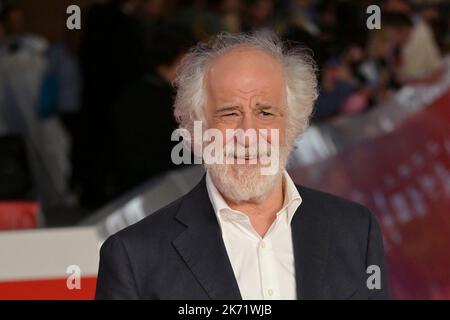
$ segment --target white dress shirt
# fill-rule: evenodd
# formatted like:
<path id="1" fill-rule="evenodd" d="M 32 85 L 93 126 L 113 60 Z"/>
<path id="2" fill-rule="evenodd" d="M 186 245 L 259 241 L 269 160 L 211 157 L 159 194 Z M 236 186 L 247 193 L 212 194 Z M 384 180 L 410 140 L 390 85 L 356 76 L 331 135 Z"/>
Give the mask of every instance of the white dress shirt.
<path id="1" fill-rule="evenodd" d="M 289 300 L 297 298 L 296 289 L 294 257 L 290 223 L 302 200 L 292 180 L 285 170 L 283 177 L 284 203 L 275 220 L 263 238 L 258 234 L 251 224 L 249 217 L 244 213 L 231 209 L 213 183 L 208 173 L 206 179 L 207 190 L 219 223 L 227 252 L 243 299 L 274 300 L 278 299 Z"/>

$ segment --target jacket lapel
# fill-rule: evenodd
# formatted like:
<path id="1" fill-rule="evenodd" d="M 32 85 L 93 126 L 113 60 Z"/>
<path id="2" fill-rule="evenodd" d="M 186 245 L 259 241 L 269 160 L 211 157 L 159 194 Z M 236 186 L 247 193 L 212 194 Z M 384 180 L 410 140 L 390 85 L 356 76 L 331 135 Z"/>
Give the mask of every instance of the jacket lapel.
<path id="1" fill-rule="evenodd" d="M 185 199 L 181 205 L 176 218 L 188 228 L 173 240 L 173 244 L 198 281 L 211 299 L 222 300 L 233 300 L 242 299 L 222 237 L 219 225 L 209 198 L 206 186 L 205 177 L 203 177 L 199 184 L 195 187 Z"/>
<path id="2" fill-rule="evenodd" d="M 293 242 L 296 277 L 297 299 L 325 299 L 325 278 L 326 257 L 328 256 L 329 240 L 329 221 L 325 219 L 319 214 L 314 214 L 319 210 L 321 210 L 320 206 L 314 206 L 314 199 L 308 199 L 307 192 L 302 188 L 298 187 L 300 195 L 302 196 L 303 200 L 292 220 L 291 226 Z"/>

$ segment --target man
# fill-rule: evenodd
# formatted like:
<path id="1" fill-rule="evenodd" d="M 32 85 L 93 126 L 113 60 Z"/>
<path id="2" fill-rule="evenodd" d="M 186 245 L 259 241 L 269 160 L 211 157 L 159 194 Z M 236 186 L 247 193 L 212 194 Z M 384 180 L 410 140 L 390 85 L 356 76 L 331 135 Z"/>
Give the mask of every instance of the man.
<path id="1" fill-rule="evenodd" d="M 284 169 L 295 137 L 305 130 L 317 95 L 315 69 L 310 59 L 301 52 L 285 50 L 276 36 L 266 33 L 248 34 L 221 34 L 207 44 L 201 44 L 188 53 L 180 67 L 176 82 L 175 115 L 182 128 L 192 133 L 195 119 L 202 121 L 204 128 L 224 133 L 233 129 L 267 131 L 263 137 L 271 148 L 255 148 L 255 142 L 251 137 L 223 139 L 226 163 L 206 163 L 207 174 L 196 187 L 186 195 L 134 225 L 121 231 L 107 240 L 103 246 L 101 252 L 96 298 L 101 299 L 366 299 L 387 298 L 387 281 L 381 235 L 378 225 L 369 210 L 357 204 L 294 184 Z M 267 153 L 278 155 L 278 170 L 270 174 L 261 174 L 266 165 L 261 161 Z M 237 152 L 228 146 L 239 144 L 244 147 L 245 152 Z"/>

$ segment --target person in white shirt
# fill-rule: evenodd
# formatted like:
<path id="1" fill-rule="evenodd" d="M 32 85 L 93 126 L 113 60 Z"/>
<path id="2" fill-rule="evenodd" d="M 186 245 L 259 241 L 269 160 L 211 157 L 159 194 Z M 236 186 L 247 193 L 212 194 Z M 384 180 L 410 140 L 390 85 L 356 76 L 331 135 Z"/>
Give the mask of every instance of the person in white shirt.
<path id="1" fill-rule="evenodd" d="M 387 298 L 387 281 L 381 235 L 376 221 L 370 211 L 362 206 L 318 191 L 295 185 L 285 169 L 294 140 L 306 129 L 317 94 L 317 82 L 314 65 L 308 55 L 297 49 L 287 49 L 274 33 L 257 32 L 249 34 L 221 34 L 206 44 L 200 44 L 191 50 L 183 60 L 176 79 L 175 116 L 181 127 L 195 136 L 195 121 L 202 121 L 202 128 L 221 133 L 215 140 L 190 141 L 195 150 L 200 145 L 209 146 L 214 142 L 223 147 L 215 151 L 224 155 L 225 161 L 207 161 L 203 152 L 207 174 L 193 190 L 173 203 L 109 238 L 101 249 L 96 299 L 340 299 L 351 298 L 364 299 Z M 377 265 L 380 272 L 377 283 L 368 288 L 366 268 Z M 227 136 L 229 130 L 266 132 L 255 137 Z M 274 172 L 263 174 L 264 169 L 273 164 L 262 161 L 269 155 L 276 165 Z M 261 149 L 259 141 L 265 141 L 270 147 Z"/>

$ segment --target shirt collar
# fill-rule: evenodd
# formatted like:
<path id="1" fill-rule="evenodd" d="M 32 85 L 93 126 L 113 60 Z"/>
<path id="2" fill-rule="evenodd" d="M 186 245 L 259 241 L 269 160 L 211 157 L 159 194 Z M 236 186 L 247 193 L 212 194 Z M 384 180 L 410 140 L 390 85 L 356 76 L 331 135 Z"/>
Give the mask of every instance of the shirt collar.
<path id="1" fill-rule="evenodd" d="M 294 215 L 301 203 L 302 199 L 299 193 L 297 188 L 289 175 L 285 169 L 283 175 L 283 179 L 284 201 L 282 209 L 278 212 L 280 213 L 286 210 L 287 214 L 287 222 L 290 226 L 290 224 Z M 206 184 L 209 197 L 220 226 L 221 226 L 222 222 L 223 215 L 231 213 L 235 216 L 239 216 L 244 215 L 243 213 L 232 209 L 226 202 L 223 197 L 214 184 L 210 176 L 209 172 L 207 172 L 206 177 Z M 246 214 L 244 218 L 247 218 Z"/>

